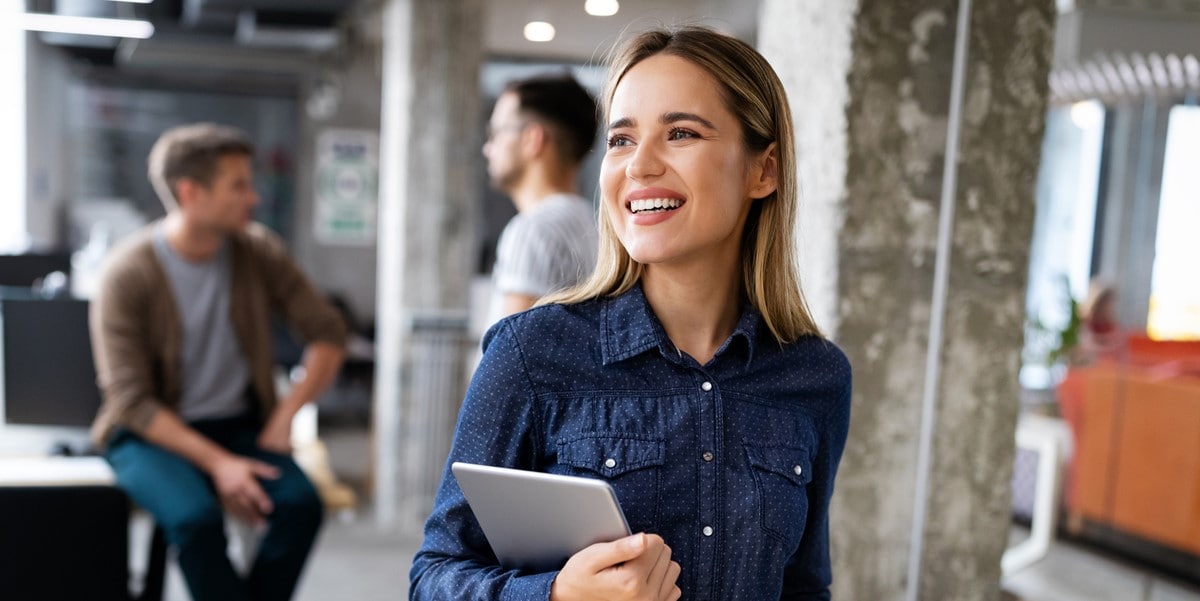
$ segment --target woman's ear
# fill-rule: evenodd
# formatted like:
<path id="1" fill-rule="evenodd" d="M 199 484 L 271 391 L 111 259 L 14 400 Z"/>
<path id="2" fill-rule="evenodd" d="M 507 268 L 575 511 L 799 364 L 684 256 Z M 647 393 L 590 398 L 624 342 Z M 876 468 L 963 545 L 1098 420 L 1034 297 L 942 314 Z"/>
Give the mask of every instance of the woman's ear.
<path id="1" fill-rule="evenodd" d="M 768 196 L 776 191 L 778 187 L 778 165 L 779 165 L 777 144 L 773 142 L 753 160 L 749 182 L 748 196 L 753 199 L 760 199 Z"/>

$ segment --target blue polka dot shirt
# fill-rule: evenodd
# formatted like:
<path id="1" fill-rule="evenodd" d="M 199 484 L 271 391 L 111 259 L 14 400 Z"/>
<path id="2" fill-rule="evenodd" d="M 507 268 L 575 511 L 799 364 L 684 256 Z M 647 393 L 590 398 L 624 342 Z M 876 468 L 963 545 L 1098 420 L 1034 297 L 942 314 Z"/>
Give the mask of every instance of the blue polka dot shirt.
<path id="1" fill-rule="evenodd" d="M 448 463 L 459 461 L 603 479 L 612 484 L 632 531 L 661 534 L 682 568 L 677 582 L 686 600 L 828 599 L 831 576 L 828 536 L 828 505 L 848 429 L 851 371 L 844 354 L 831 342 L 813 336 L 780 346 L 752 308 L 744 309 L 736 329 L 705 366 L 676 350 L 637 286 L 622 296 L 571 305 L 546 305 L 502 320 L 484 336 L 484 355 L 463 402 Z M 557 571 L 536 573 L 500 565 L 451 472 L 446 469 L 411 572 L 410 600 L 546 600 Z"/>

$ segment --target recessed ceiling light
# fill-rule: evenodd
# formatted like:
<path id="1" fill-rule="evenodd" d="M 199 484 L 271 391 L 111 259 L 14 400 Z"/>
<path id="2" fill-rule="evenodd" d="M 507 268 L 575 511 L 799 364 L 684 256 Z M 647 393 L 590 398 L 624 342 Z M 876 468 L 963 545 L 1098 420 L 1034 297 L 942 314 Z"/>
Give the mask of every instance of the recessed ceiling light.
<path id="1" fill-rule="evenodd" d="M 589 15 L 596 16 L 611 16 L 616 14 L 619 10 L 619 2 L 616 0 L 586 0 L 585 5 L 585 10 Z"/>
<path id="2" fill-rule="evenodd" d="M 551 23 L 543 21 L 529 21 L 524 28 L 524 37 L 528 40 L 534 42 L 548 42 L 554 39 L 556 32 L 554 27 Z"/>
<path id="3" fill-rule="evenodd" d="M 18 27 L 30 31 L 71 34 L 104 36 L 143 39 L 151 37 L 156 29 L 149 21 L 75 16 L 44 13 L 24 13 L 18 15 Z"/>

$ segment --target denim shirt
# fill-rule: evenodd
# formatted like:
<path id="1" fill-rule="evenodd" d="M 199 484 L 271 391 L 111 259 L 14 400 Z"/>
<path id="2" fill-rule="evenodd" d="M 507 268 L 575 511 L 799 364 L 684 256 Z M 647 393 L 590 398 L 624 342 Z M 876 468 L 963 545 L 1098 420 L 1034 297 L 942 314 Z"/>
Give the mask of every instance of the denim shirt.
<path id="1" fill-rule="evenodd" d="M 744 309 L 734 332 L 705 366 L 675 349 L 638 286 L 621 296 L 571 305 L 546 305 L 502 320 L 485 335 L 483 356 L 462 407 L 448 462 L 460 461 L 604 479 L 613 486 L 632 531 L 661 534 L 683 569 L 677 582 L 686 600 L 829 599 L 830 572 L 828 506 L 848 429 L 851 369 L 843 353 L 831 342 L 814 336 L 780 346 L 754 309 Z M 410 600 L 546 600 L 557 572 L 533 573 L 500 567 L 451 472 L 446 469 L 411 572 Z"/>

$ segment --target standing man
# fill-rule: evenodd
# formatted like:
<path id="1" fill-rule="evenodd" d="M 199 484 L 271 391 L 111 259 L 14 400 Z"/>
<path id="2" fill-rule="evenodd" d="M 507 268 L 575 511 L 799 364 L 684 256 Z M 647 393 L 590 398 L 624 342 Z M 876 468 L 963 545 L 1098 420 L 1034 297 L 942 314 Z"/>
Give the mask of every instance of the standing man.
<path id="1" fill-rule="evenodd" d="M 115 471 L 117 484 L 165 529 L 194 601 L 286 600 L 291 597 L 318 530 L 324 509 L 313 487 L 289 455 L 291 420 L 300 407 L 313 400 L 330 385 L 342 362 L 345 325 L 289 257 L 279 238 L 251 220 L 258 197 L 252 182 L 253 147 L 241 130 L 213 124 L 194 124 L 167 130 L 149 154 L 149 177 L 169 214 L 162 220 L 149 225 L 112 250 L 89 315 L 93 349 L 103 401 L 91 433 Z M 279 311 L 307 342 L 303 363 L 305 375 L 283 399 L 275 399 L 270 324 L 271 311 Z M 247 578 L 239 577 L 227 556 L 223 511 L 266 531 Z"/>
<path id="2" fill-rule="evenodd" d="M 579 195 L 576 182 L 582 162 L 593 144 L 597 129 L 597 113 L 594 98 L 569 75 L 530 78 L 509 84 L 498 99 L 489 122 L 487 142 L 483 146 L 492 185 L 511 197 L 519 213 L 509 222 L 499 238 L 488 323 L 531 307 L 540 296 L 575 285 L 590 275 L 595 263 L 598 244 L 595 215 L 590 202 Z"/>

